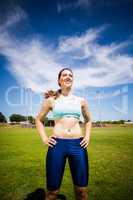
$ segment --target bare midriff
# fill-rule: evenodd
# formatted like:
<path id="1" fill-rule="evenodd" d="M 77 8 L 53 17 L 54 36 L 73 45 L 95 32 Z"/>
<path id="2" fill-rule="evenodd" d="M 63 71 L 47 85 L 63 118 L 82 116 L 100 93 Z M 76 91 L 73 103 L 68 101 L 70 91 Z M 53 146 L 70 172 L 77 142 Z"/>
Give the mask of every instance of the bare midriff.
<path id="1" fill-rule="evenodd" d="M 53 134 L 52 136 L 60 138 L 78 138 L 82 137 L 82 132 L 79 124 L 79 120 L 77 118 L 71 117 L 67 118 L 69 117 L 63 117 L 63 118 L 56 120 L 55 121 L 55 125 L 53 129 Z"/>
<path id="2" fill-rule="evenodd" d="M 55 125 L 53 129 L 53 133 L 52 135 L 53 137 L 62 138 L 79 138 L 83 136 L 82 133 L 81 127 L 80 127 L 79 123 L 79 119 L 76 118 L 71 116 L 72 117 L 65 116 L 64 117 L 57 119 L 53 120 L 55 121 Z M 52 98 L 52 109 L 53 111 L 54 104 L 55 102 Z"/>

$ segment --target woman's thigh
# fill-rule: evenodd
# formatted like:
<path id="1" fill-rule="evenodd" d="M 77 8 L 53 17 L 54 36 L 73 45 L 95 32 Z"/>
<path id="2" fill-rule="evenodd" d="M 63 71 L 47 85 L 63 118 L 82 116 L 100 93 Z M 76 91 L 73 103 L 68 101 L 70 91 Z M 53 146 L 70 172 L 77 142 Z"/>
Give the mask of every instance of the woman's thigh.
<path id="1" fill-rule="evenodd" d="M 51 190 L 55 190 L 59 189 L 59 188 L 61 184 L 64 171 L 66 160 L 66 156 L 65 156 L 62 148 L 60 144 L 58 143 L 53 147 L 49 147 L 48 150 L 46 160 L 46 179 L 47 189 L 51 191 Z"/>
<path id="2" fill-rule="evenodd" d="M 76 185 L 80 187 L 84 187 L 88 185 L 89 171 L 88 159 L 88 155 L 87 150 L 83 148 L 80 145 L 78 148 L 71 152 L 71 154 L 68 158 L 69 163 L 72 176 L 74 185 Z"/>

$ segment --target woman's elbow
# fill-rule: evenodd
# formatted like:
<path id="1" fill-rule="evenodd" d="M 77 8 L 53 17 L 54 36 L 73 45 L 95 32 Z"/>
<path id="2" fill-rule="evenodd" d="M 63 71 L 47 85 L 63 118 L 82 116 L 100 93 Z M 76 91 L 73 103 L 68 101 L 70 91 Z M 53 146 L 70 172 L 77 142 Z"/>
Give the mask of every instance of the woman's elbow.
<path id="1" fill-rule="evenodd" d="M 35 118 L 35 123 L 38 124 L 39 123 L 43 123 L 44 121 L 44 117 L 39 116 L 38 114 Z"/>
<path id="2" fill-rule="evenodd" d="M 35 118 L 35 123 L 37 126 L 38 122 L 41 122 L 40 117 L 37 115 Z"/>

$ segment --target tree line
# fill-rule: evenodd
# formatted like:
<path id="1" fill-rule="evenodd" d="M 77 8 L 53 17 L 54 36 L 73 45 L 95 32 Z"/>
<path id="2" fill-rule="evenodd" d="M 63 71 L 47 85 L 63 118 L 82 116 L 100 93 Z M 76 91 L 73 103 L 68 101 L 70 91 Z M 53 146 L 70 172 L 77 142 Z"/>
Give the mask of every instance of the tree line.
<path id="1" fill-rule="evenodd" d="M 9 117 L 10 122 L 25 122 L 27 121 L 33 124 L 35 123 L 35 118 L 32 116 L 25 116 L 18 114 L 13 114 L 9 116 Z M 125 120 L 118 120 L 116 121 L 99 121 L 93 122 L 97 125 L 100 125 L 101 123 L 104 124 L 124 124 Z M 7 119 L 6 118 L 2 112 L 0 112 L 0 123 L 7 123 Z M 47 124 L 48 126 L 48 121 L 49 121 L 47 117 L 46 117 L 44 121 L 46 126 Z M 131 120 L 126 120 L 129 122 L 131 122 Z"/>
<path id="2" fill-rule="evenodd" d="M 35 124 L 35 118 L 32 116 L 25 116 L 18 114 L 13 114 L 9 116 L 9 118 L 10 122 L 14 122 L 19 123 L 20 122 L 24 122 L 28 121 L 30 123 Z M 0 123 L 7 123 L 7 119 L 6 118 L 2 112 L 0 112 Z M 50 123 L 48 123 L 48 118 L 46 117 L 44 121 L 46 126 Z"/>
<path id="3" fill-rule="evenodd" d="M 18 114 L 13 114 L 9 116 L 10 123 L 11 122 L 23 122 L 21 121 L 25 122 L 23 121 L 29 121 L 31 123 L 35 123 L 35 118 L 32 116 L 25 116 Z M 0 123 L 6 123 L 7 121 L 6 117 L 4 116 L 2 112 L 0 112 Z"/>

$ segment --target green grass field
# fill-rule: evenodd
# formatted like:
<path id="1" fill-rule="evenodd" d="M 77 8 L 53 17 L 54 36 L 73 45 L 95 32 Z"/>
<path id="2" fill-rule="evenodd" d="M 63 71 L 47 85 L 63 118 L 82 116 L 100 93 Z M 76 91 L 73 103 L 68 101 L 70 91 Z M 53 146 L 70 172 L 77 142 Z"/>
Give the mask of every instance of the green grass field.
<path id="1" fill-rule="evenodd" d="M 88 187 L 89 191 L 89 200 L 129 200 L 133 199 L 133 132 L 133 128 L 123 128 L 118 127 L 114 128 L 96 128 L 92 130 L 91 142 L 88 148 L 89 157 L 90 163 L 90 182 Z M 47 147 L 43 145 L 40 138 L 35 129 L 6 127 L 0 127 L 0 200 L 21 200 L 28 199 L 27 196 L 31 193 L 35 191 L 39 188 L 45 189 L 45 158 L 47 150 Z M 62 193 L 66 196 L 68 200 L 74 200 L 74 195 L 71 177 L 68 165 L 67 163 L 66 167 L 61 189 L 60 193 Z M 51 130 L 47 128 L 47 133 L 50 134 Z"/>

